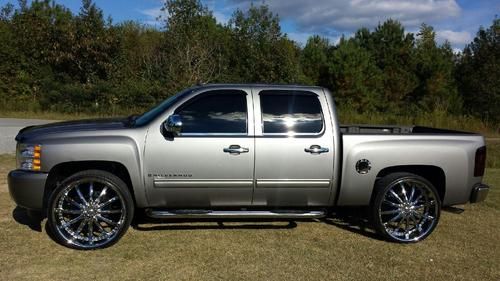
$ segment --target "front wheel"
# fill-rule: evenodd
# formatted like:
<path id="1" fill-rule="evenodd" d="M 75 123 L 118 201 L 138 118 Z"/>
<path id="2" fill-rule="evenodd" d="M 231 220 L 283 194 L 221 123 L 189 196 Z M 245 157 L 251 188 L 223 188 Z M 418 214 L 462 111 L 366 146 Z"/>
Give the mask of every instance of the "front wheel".
<path id="1" fill-rule="evenodd" d="M 63 181 L 54 191 L 49 198 L 48 211 L 48 225 L 56 241 L 70 248 L 86 250 L 107 247 L 117 242 L 124 234 L 128 228 L 133 217 L 134 206 L 132 197 L 125 183 L 119 178 L 108 172 L 97 170 L 89 170 L 74 174 Z"/>
<path id="2" fill-rule="evenodd" d="M 371 207 L 373 216 L 374 225 L 377 231 L 390 241 L 405 243 L 418 242 L 430 235 L 437 225 L 440 215 L 441 204 L 439 196 L 435 188 L 429 181 L 422 177 L 411 173 L 393 173 L 383 178 L 377 182 L 375 189 L 376 195 Z"/>

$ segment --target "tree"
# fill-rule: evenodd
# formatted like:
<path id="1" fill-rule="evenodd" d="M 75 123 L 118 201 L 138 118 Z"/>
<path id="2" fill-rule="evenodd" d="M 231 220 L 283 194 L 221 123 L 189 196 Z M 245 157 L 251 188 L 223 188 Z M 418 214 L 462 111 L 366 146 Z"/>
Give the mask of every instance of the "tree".
<path id="1" fill-rule="evenodd" d="M 500 122 L 500 19 L 495 18 L 492 24 L 489 28 L 485 29 L 481 27 L 477 33 L 473 41 L 465 47 L 459 62 L 457 72 L 457 80 L 459 83 L 459 89 L 464 101 L 464 106 L 467 111 L 474 115 L 493 122 Z"/>
<path id="2" fill-rule="evenodd" d="M 230 63 L 230 67 L 233 71 L 234 80 L 239 82 L 286 83 L 294 83 L 298 81 L 300 76 L 299 57 L 299 50 L 295 43 L 289 40 L 286 36 L 282 34 L 279 22 L 279 17 L 270 11 L 267 5 L 255 6 L 252 4 L 246 13 L 240 10 L 235 12 L 229 22 L 231 29 L 233 42 Z"/>
<path id="3" fill-rule="evenodd" d="M 300 62 L 302 69 L 302 71 L 307 78 L 309 83 L 312 84 L 317 85 L 321 84 L 327 68 L 328 53 L 330 46 L 328 39 L 316 35 L 308 38 L 307 42 L 304 48 L 301 53 L 301 58 Z"/>
<path id="4" fill-rule="evenodd" d="M 416 67 L 415 72 L 419 80 L 419 84 L 412 94 L 411 102 L 419 105 L 419 107 L 426 111 L 430 111 L 438 109 L 444 109 L 450 112 L 457 113 L 461 111 L 462 104 L 458 93 L 454 75 L 454 70 L 453 53 L 450 45 L 447 41 L 441 46 L 437 46 L 435 39 L 436 34 L 431 26 L 422 23 L 418 36 L 415 53 Z"/>
<path id="5" fill-rule="evenodd" d="M 356 34 L 355 40 L 362 42 L 361 46 L 365 46 L 373 55 L 376 61 L 378 68 L 382 71 L 383 79 L 383 89 L 385 102 L 388 106 L 384 109 L 399 113 L 403 113 L 407 111 L 407 100 L 418 85 L 418 80 L 414 72 L 415 66 L 415 62 L 413 58 L 414 38 L 412 33 L 406 33 L 401 24 L 397 21 L 389 19 L 376 27 L 374 32 L 368 34 L 366 30 L 362 30 Z"/>
<path id="6" fill-rule="evenodd" d="M 225 41 L 223 27 L 217 24 L 215 19 L 210 11 L 198 0 L 170 0 L 165 2 L 163 10 L 167 12 L 168 16 L 165 20 L 165 29 L 164 38 L 161 51 L 163 55 L 162 60 L 164 66 L 163 75 L 171 86 L 172 90 L 176 91 L 194 84 L 211 82 L 216 81 L 226 67 L 224 61 L 223 50 Z"/>
<path id="7" fill-rule="evenodd" d="M 342 38 L 337 48 L 332 49 L 328 57 L 328 79 L 327 84 L 339 102 L 341 106 L 361 112 L 373 112 L 381 109 L 385 103 L 382 94 L 382 79 L 381 72 L 377 67 L 375 61 L 370 52 L 359 46 L 355 40 L 346 40 Z"/>
<path id="8" fill-rule="evenodd" d="M 75 20 L 75 42 L 72 49 L 73 55 L 73 62 L 74 70 L 81 83 L 85 83 L 90 84 L 99 79 L 106 79 L 112 70 L 113 65 L 113 61 L 117 55 L 118 47 L 118 43 L 111 27 L 112 25 L 111 18 L 106 22 L 104 19 L 102 10 L 97 7 L 91 0 L 82 0 L 82 6 L 78 15 Z"/>

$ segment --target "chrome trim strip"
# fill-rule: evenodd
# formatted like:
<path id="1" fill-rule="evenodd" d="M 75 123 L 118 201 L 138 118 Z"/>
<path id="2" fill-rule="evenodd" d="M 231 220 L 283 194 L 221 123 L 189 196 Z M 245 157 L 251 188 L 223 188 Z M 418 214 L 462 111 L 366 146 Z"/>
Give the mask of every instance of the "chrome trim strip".
<path id="1" fill-rule="evenodd" d="M 326 215 L 324 211 L 315 211 L 293 212 L 266 211 L 209 211 L 205 213 L 195 213 L 197 212 L 189 213 L 176 213 L 173 211 L 167 211 L 147 209 L 146 213 L 149 217 L 156 218 L 216 218 L 282 218 L 286 219 L 301 218 L 310 218 L 310 219 L 323 217 Z"/>
<path id="2" fill-rule="evenodd" d="M 318 180 L 292 180 L 270 179 L 266 179 L 264 180 L 257 180 L 257 188 L 329 188 L 331 183 L 330 179 Z"/>
<path id="3" fill-rule="evenodd" d="M 154 179 L 154 187 L 157 188 L 226 188 L 230 187 L 253 188 L 253 180 L 236 179 L 236 180 L 230 179 L 232 180 L 217 179 L 219 180 L 199 180 L 191 179 L 187 180 L 177 179 Z"/>
<path id="4" fill-rule="evenodd" d="M 248 136 L 248 133 L 180 133 L 179 136 L 185 137 L 194 136 Z"/>

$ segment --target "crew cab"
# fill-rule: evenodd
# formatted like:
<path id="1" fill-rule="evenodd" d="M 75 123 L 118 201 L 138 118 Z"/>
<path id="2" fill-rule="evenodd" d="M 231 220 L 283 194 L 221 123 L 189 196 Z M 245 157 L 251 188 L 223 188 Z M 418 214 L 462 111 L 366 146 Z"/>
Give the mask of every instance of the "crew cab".
<path id="1" fill-rule="evenodd" d="M 93 249 L 111 246 L 122 237 L 138 210 L 153 218 L 218 218 L 262 218 L 283 219 L 316 218 L 327 216 L 333 207 L 352 206 L 370 206 L 374 228 L 389 241 L 406 243 L 419 241 L 427 237 L 437 226 L 442 206 L 479 202 L 486 198 L 489 188 L 481 182 L 485 169 L 486 149 L 483 137 L 477 134 L 424 127 L 339 125 L 333 96 L 326 88 L 288 85 L 213 84 L 192 87 L 176 94 L 142 115 L 113 119 L 71 121 L 23 128 L 17 136 L 17 169 L 9 173 L 8 179 L 10 194 L 17 205 L 32 210 L 40 210 L 46 213 L 48 225 L 58 243 L 77 249 Z"/>

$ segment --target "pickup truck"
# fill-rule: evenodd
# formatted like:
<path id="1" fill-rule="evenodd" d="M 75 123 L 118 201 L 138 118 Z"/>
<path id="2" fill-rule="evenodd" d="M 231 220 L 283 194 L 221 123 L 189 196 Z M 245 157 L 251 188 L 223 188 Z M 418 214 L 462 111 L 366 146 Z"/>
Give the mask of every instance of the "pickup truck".
<path id="1" fill-rule="evenodd" d="M 421 241 L 433 231 L 438 223 L 442 206 L 483 201 L 490 187 L 481 183 L 485 169 L 486 149 L 483 137 L 477 134 L 417 126 L 409 127 L 385 126 L 339 125 L 332 95 L 327 89 L 319 87 L 280 85 L 214 84 L 193 87 L 176 94 L 142 115 L 119 119 L 86 120 L 63 122 L 23 128 L 17 136 L 17 169 L 9 172 L 8 181 L 11 196 L 18 206 L 31 210 L 41 210 L 46 214 L 48 227 L 56 241 L 68 247 L 78 249 L 93 249 L 107 247 L 117 242 L 124 234 L 138 211 L 156 219 L 173 218 L 290 219 L 319 218 L 329 215 L 332 208 L 346 206 L 369 206 L 374 228 L 389 241 L 405 243 Z"/>

